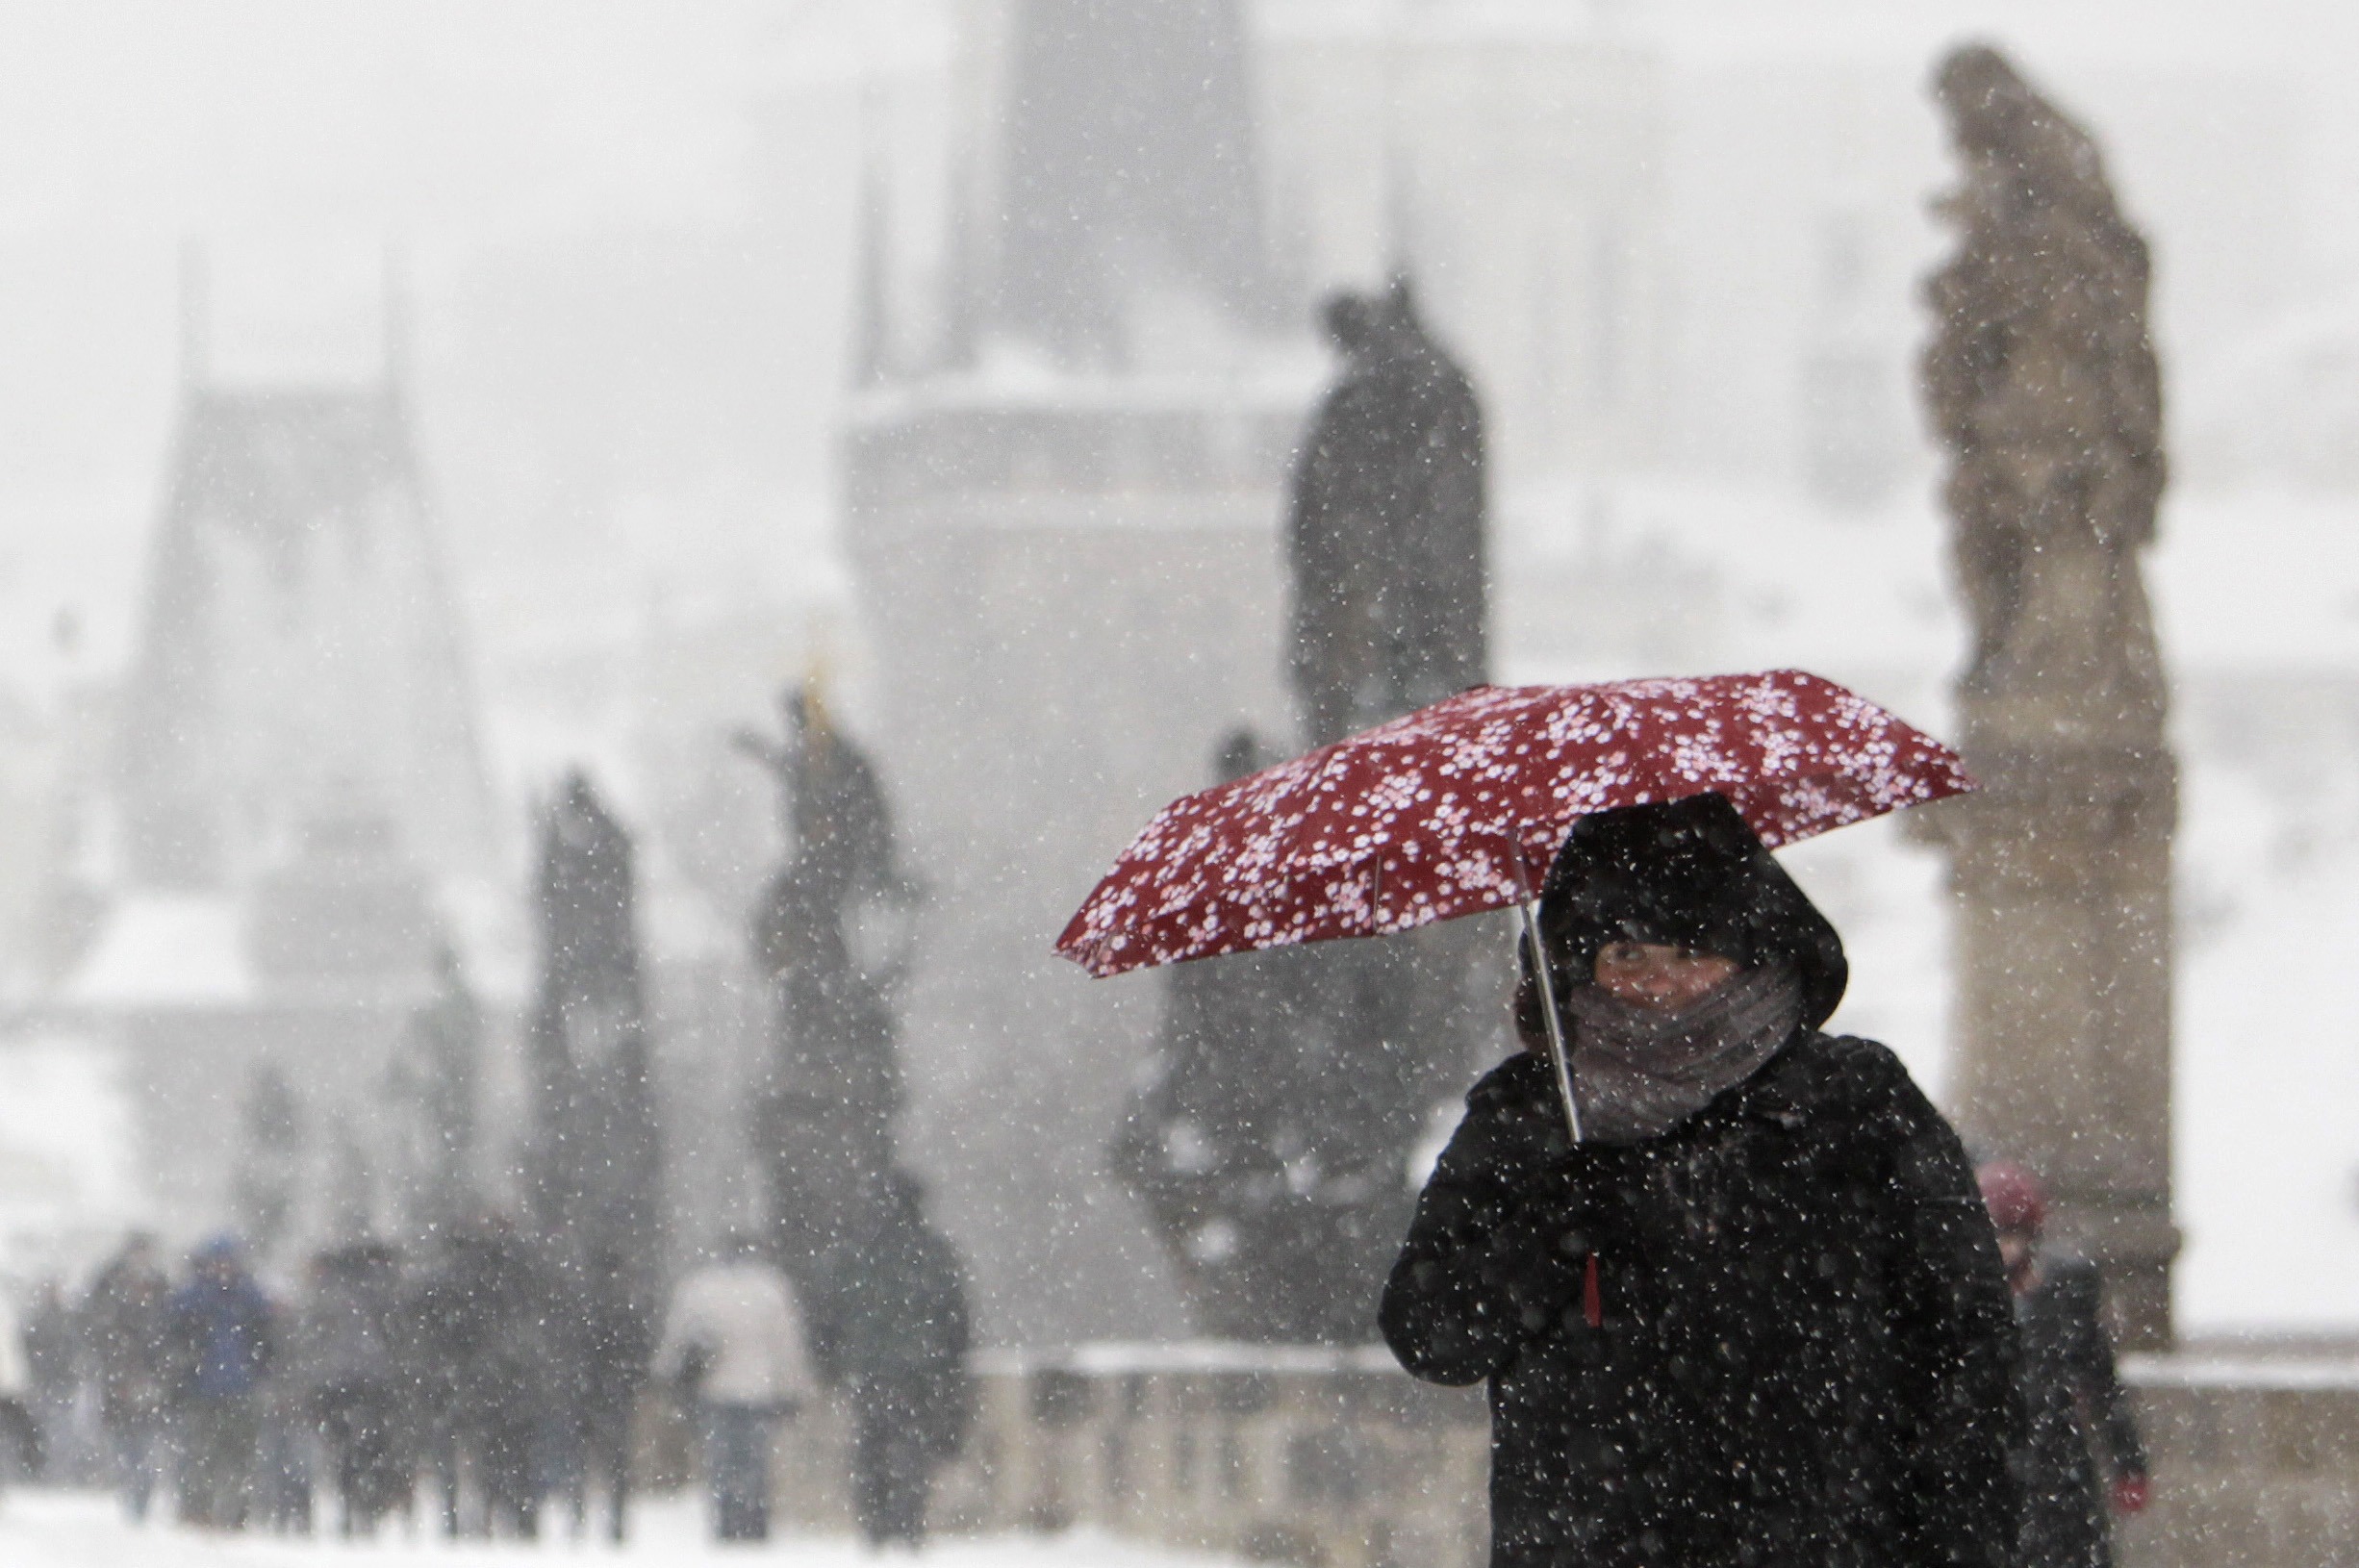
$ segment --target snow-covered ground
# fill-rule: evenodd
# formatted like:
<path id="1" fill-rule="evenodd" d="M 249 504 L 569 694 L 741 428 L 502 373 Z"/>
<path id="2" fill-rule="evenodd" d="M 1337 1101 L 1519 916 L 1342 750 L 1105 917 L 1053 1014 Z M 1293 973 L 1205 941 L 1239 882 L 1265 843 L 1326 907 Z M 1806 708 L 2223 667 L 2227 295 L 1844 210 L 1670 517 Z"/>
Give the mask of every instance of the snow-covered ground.
<path id="1" fill-rule="evenodd" d="M 301 1540 L 258 1535 L 206 1536 L 166 1524 L 130 1525 L 109 1498 L 93 1493 L 20 1489 L 0 1500 L 0 1562 L 12 1568 L 267 1568 L 303 1562 L 441 1563 L 509 1561 L 538 1554 L 571 1560 L 619 1557 L 645 1564 L 748 1559 L 748 1548 L 721 1548 L 707 1540 L 696 1504 L 686 1498 L 659 1499 L 635 1510 L 633 1540 L 621 1553 L 603 1543 L 575 1543 L 561 1528 L 533 1546 L 512 1543 L 447 1543 L 438 1537 L 406 1539 L 396 1530 L 371 1543 L 347 1543 L 329 1537 Z M 1078 1530 L 1061 1535 L 941 1541 L 923 1555 L 931 1568 L 1232 1568 L 1229 1558 L 1158 1550 Z M 846 1568 L 884 1560 L 867 1554 L 847 1538 L 788 1536 L 758 1549 L 760 1560 L 807 1568 Z"/>

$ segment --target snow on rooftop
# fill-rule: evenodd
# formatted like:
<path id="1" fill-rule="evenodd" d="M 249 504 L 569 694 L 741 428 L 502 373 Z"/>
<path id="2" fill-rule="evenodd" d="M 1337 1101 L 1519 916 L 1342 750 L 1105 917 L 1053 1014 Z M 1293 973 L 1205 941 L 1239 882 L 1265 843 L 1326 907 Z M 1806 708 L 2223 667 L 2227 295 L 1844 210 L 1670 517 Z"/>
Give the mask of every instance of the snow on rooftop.
<path id="1" fill-rule="evenodd" d="M 62 1000 L 71 1008 L 118 1011 L 229 1007 L 252 1003 L 258 991 L 245 952 L 241 920 L 235 900 L 224 895 L 137 890 L 122 897 L 107 914 L 97 942 L 65 985 Z"/>
<path id="2" fill-rule="evenodd" d="M 865 392 L 855 400 L 858 417 L 874 423 L 922 414 L 979 410 L 999 415 L 1010 411 L 1142 415 L 1202 412 L 1209 407 L 1240 414 L 1298 417 L 1316 400 L 1332 363 L 1324 350 L 1308 337 L 1277 342 L 1242 340 L 1231 356 L 1207 353 L 1205 363 L 1183 363 L 1123 373 L 1065 368 L 1018 340 L 998 337 L 985 343 L 976 367 Z"/>
<path id="3" fill-rule="evenodd" d="M 48 1031 L 0 1038 L 0 1262 L 18 1277 L 56 1268 L 60 1250 L 73 1251 L 79 1239 L 95 1247 L 142 1214 L 145 1197 L 138 1172 L 134 1114 L 119 1050 L 71 1031 Z"/>

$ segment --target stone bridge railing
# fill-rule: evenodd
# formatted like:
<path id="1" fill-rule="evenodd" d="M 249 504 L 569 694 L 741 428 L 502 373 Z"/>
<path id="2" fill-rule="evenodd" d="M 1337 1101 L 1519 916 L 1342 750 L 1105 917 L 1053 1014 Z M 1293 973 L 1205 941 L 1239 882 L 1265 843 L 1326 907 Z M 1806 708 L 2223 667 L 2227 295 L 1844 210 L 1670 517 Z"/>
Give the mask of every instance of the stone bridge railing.
<path id="1" fill-rule="evenodd" d="M 1421 1385 L 1400 1373 L 1382 1348 L 1327 1349 L 1190 1343 L 979 1353 L 977 1419 L 967 1456 L 944 1478 L 935 1507 L 936 1528 L 954 1532 L 1056 1531 L 1079 1527 L 1176 1547 L 1311 1568 L 1481 1568 L 1487 1558 L 1487 1417 L 1479 1392 Z M 2125 1357 L 2155 1467 L 2155 1505 L 2120 1531 L 2121 1568 L 2310 1568 L 2359 1563 L 2359 1360 L 2218 1359 L 2179 1355 Z M 843 1526 L 844 1425 L 839 1412 L 820 1411 L 790 1432 L 782 1461 L 789 1508 L 814 1527 Z"/>
<path id="2" fill-rule="evenodd" d="M 2155 1476 L 2154 1506 L 2120 1530 L 2118 1556 L 2124 1568 L 2310 1568 L 2359 1563 L 2359 1358 L 2304 1359 L 2182 1354 L 2125 1356 L 2122 1372 L 2135 1392 Z"/>

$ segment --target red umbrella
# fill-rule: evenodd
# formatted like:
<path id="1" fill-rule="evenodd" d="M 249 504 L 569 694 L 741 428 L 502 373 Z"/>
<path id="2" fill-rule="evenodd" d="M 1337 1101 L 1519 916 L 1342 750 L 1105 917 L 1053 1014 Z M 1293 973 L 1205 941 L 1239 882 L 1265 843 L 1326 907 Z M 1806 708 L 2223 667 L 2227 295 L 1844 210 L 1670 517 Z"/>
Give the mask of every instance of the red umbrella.
<path id="1" fill-rule="evenodd" d="M 1194 958 L 1413 928 L 1433 922 L 1517 905 L 1535 923 L 1535 894 L 1574 821 L 1596 811 L 1720 792 L 1773 848 L 1901 807 L 1974 789 L 1957 754 L 1854 692 L 1800 670 L 1558 687 L 1479 687 L 1267 770 L 1172 802 L 1129 847 L 1061 934 L 1055 949 L 1099 976 Z M 1574 1114 L 1560 1042 L 1553 1040 L 1569 1120 Z"/>

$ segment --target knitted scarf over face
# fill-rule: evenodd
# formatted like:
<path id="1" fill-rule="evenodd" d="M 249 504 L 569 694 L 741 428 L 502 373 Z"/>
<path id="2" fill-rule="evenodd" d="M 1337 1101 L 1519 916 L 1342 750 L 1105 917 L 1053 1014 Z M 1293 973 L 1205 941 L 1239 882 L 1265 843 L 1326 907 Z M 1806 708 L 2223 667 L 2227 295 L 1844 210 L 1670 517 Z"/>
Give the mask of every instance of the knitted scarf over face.
<path id="1" fill-rule="evenodd" d="M 1571 1063 L 1584 1139 L 1609 1144 L 1631 1144 L 1660 1136 L 1697 1112 L 1724 1091 L 1749 1078 L 1794 1035 L 1805 1006 L 1802 981 L 1792 965 L 1783 962 L 1743 971 L 1679 1012 L 1663 1012 L 1622 1001 L 1592 983 L 1565 992 L 1561 1004 L 1571 1024 Z"/>

